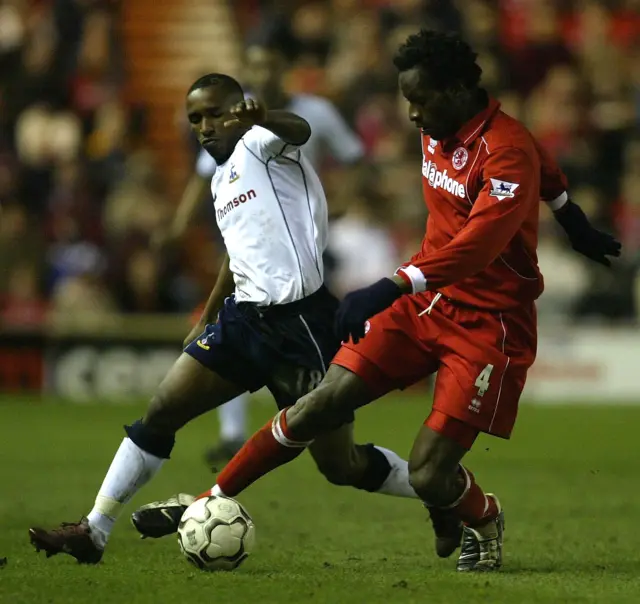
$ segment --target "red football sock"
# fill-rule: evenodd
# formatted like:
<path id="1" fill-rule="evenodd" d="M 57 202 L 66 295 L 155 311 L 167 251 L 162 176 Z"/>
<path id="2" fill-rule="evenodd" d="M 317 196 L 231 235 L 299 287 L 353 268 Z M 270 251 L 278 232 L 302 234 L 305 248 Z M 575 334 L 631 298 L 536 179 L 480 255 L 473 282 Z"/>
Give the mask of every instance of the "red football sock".
<path id="1" fill-rule="evenodd" d="M 217 477 L 217 485 L 226 496 L 233 497 L 237 495 L 262 476 L 299 456 L 310 443 L 291 440 L 288 435 L 286 419 L 286 409 L 284 409 L 251 437 L 225 467 Z M 212 491 L 207 491 L 199 497 L 209 496 Z"/>
<path id="2" fill-rule="evenodd" d="M 487 497 L 481 488 L 475 481 L 474 475 L 468 470 L 460 465 L 460 471 L 465 480 L 465 488 L 459 499 L 450 507 L 456 510 L 461 520 L 470 527 L 476 527 L 481 526 L 496 518 L 499 512 L 496 502 L 493 497 Z"/>

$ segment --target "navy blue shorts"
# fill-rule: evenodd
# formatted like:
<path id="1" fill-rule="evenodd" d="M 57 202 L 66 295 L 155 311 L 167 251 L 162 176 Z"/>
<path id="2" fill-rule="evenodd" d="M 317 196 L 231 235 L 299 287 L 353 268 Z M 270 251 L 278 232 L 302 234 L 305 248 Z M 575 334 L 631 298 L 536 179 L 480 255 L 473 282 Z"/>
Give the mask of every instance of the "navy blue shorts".
<path id="1" fill-rule="evenodd" d="M 316 387 L 322 379 L 340 344 L 334 333 L 334 318 L 338 302 L 323 285 L 316 293 L 292 303 L 262 308 L 250 303 L 236 303 L 234 296 L 227 298 L 215 324 L 208 324 L 204 333 L 186 347 L 185 352 L 222 377 L 252 392 L 266 386 L 273 394 L 280 408 L 293 404 L 296 400 Z"/>

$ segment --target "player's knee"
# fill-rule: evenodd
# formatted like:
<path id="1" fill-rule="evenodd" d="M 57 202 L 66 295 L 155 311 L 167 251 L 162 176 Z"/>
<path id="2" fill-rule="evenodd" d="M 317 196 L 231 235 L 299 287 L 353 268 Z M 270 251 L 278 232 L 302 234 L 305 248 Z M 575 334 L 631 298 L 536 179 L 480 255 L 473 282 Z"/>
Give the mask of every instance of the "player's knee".
<path id="1" fill-rule="evenodd" d="M 177 407 L 169 397 L 164 396 L 162 392 L 158 392 L 152 397 L 143 421 L 146 426 L 153 431 L 174 434 L 180 427 L 178 419 Z"/>
<path id="2" fill-rule="evenodd" d="M 169 458 L 175 442 L 175 434 L 161 431 L 157 431 L 154 426 L 148 424 L 143 420 L 138 420 L 131 425 L 125 426 L 125 430 L 130 440 L 142 450 L 152 455 L 165 459 Z"/>
<path id="3" fill-rule="evenodd" d="M 171 398 L 165 396 L 161 389 L 152 398 L 143 419 L 139 420 L 124 428 L 129 438 L 144 451 L 161 458 L 169 458 L 170 454 L 175 442 L 175 434 L 180 426 L 175 411 L 176 407 Z"/>
<path id="4" fill-rule="evenodd" d="M 290 409 L 287 414 L 287 423 L 292 436 L 301 440 L 311 440 L 329 429 L 332 421 L 330 411 L 326 398 L 316 390 L 301 398 Z"/>
<path id="5" fill-rule="evenodd" d="M 299 400 L 294 406 L 295 412 L 295 424 L 300 427 L 313 428 L 316 435 L 339 427 L 353 420 L 353 411 L 341 398 L 339 392 L 332 384 L 322 385 Z M 293 427 L 293 423 L 289 424 Z"/>

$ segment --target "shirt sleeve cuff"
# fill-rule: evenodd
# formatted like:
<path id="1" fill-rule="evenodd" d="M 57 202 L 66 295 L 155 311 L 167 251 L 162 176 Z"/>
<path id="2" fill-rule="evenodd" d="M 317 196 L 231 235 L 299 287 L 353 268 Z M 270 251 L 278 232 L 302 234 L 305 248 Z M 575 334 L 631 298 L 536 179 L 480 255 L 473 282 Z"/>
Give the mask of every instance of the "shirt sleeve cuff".
<path id="1" fill-rule="evenodd" d="M 556 211 L 563 207 L 568 200 L 568 194 L 566 191 L 556 198 L 552 200 L 546 201 L 546 202 L 552 211 Z"/>
<path id="2" fill-rule="evenodd" d="M 413 265 L 410 265 L 399 268 L 395 273 L 411 285 L 413 294 L 425 291 L 427 286 L 427 282 L 426 278 L 420 269 Z"/>

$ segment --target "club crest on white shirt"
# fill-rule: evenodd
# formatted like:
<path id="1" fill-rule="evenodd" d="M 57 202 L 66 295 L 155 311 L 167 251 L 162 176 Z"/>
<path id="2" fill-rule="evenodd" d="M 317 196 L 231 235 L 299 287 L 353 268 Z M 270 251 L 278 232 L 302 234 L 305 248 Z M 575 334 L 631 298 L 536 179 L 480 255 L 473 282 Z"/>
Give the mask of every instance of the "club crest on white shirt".
<path id="1" fill-rule="evenodd" d="M 232 163 L 230 164 L 229 175 L 229 182 L 230 184 L 235 182 L 239 180 L 240 176 L 237 172 L 234 164 Z"/>

